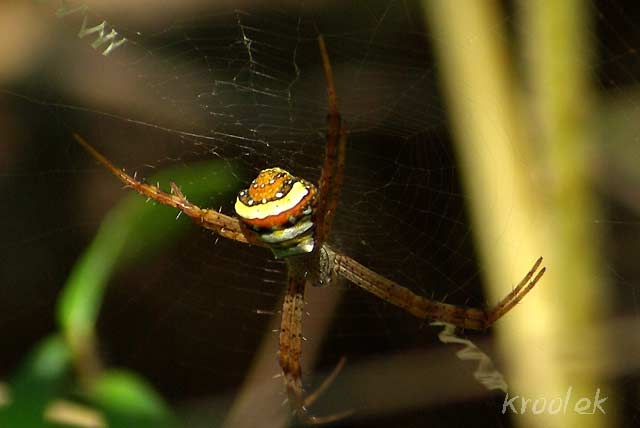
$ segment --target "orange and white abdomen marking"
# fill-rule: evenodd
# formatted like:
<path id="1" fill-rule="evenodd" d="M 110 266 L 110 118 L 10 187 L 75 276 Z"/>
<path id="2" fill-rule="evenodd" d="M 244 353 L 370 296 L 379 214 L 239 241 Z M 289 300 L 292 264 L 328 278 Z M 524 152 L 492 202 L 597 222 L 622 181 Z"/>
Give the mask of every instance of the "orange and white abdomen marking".
<path id="1" fill-rule="evenodd" d="M 271 168 L 262 171 L 249 187 L 239 193 L 235 205 L 235 209 L 242 222 L 255 231 L 260 239 L 269 245 L 277 257 L 281 258 L 311 252 L 314 247 L 312 214 L 316 198 L 317 190 L 315 186 L 305 180 L 293 176 L 285 170 L 278 168 Z"/>

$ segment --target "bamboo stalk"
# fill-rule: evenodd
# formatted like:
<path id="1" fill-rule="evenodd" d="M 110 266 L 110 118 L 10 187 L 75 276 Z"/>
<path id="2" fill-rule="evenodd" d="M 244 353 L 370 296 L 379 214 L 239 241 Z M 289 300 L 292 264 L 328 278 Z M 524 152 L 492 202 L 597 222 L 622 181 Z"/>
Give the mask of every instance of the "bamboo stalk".
<path id="1" fill-rule="evenodd" d="M 537 70 L 531 73 L 538 112 L 536 143 L 540 137 L 543 149 L 535 151 L 525 114 L 522 94 L 509 59 L 506 33 L 498 3 L 494 1 L 453 2 L 445 0 L 424 0 L 424 11 L 433 39 L 444 93 L 451 119 L 457 154 L 470 205 L 473 227 L 490 299 L 495 302 L 524 270 L 529 261 L 542 254 L 549 270 L 539 285 L 498 327 L 500 348 L 504 351 L 511 394 L 534 398 L 545 397 L 549 401 L 556 397 L 564 397 L 569 387 L 573 387 L 573 396 L 593 397 L 598 385 L 604 385 L 597 372 L 574 367 L 559 349 L 579 340 L 581 346 L 571 347 L 592 358 L 603 346 L 600 337 L 584 344 L 580 334 L 594 325 L 607 306 L 600 289 L 601 277 L 598 265 L 598 237 L 590 221 L 597 209 L 586 178 L 586 142 L 591 135 L 589 127 L 590 92 L 588 66 L 586 13 L 580 2 L 524 2 L 525 32 Z M 567 413 L 534 415 L 531 410 L 515 417 L 522 426 L 602 426 L 598 416 L 582 417 L 570 409 Z M 544 348 L 532 347 L 532 343 L 545 343 Z M 549 167 L 548 173 L 543 173 L 542 164 Z"/>
<path id="2" fill-rule="evenodd" d="M 595 330 L 609 311 L 600 252 L 600 234 L 593 219 L 599 218 L 599 210 L 590 179 L 590 152 L 595 133 L 594 106 L 595 96 L 592 84 L 591 20 L 588 1 L 572 0 L 558 2 L 543 0 L 536 2 L 520 1 L 519 6 L 523 48 L 527 59 L 526 68 L 530 91 L 529 98 L 536 124 L 536 135 L 549 169 L 546 191 L 547 201 L 544 214 L 547 218 L 550 256 L 559 267 L 550 278 L 555 298 L 548 301 L 554 320 L 544 333 L 552 339 L 544 352 L 550 356 L 559 371 L 564 390 L 571 388 L 576 397 L 592 397 L 599 388 L 606 397 L 612 392 L 598 369 L 579 366 L 566 359 L 558 359 L 560 347 L 576 349 L 596 360 L 609 360 L 604 335 L 585 335 L 580 332 Z M 553 419 L 554 426 L 572 426 L 589 427 L 614 426 L 614 403 L 610 399 L 606 406 L 607 415 L 597 412 L 587 418 L 570 411 L 561 420 Z M 550 379 L 540 380 L 551 384 Z"/>

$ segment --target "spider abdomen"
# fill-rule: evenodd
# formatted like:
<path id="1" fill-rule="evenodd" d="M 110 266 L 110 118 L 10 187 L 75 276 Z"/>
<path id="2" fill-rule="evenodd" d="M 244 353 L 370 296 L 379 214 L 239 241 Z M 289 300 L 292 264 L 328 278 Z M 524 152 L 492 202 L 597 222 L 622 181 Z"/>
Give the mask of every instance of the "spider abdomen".
<path id="1" fill-rule="evenodd" d="M 239 193 L 235 205 L 235 209 L 242 222 L 255 232 L 260 240 L 268 244 L 278 258 L 312 252 L 314 247 L 312 214 L 316 199 L 317 189 L 312 183 L 294 176 L 281 168 L 271 168 L 263 170 L 248 188 Z"/>

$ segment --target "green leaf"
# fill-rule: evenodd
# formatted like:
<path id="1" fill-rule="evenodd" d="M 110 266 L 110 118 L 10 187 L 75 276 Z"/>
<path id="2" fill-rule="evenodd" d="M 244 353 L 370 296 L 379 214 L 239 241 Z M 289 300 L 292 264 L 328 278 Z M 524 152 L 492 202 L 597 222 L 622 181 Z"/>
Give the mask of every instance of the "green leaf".
<path id="1" fill-rule="evenodd" d="M 63 339 L 56 335 L 48 338 L 39 343 L 27 358 L 10 383 L 9 388 L 9 405 L 5 407 L 0 407 L 0 427 L 41 428 L 47 425 L 44 420 L 45 409 L 54 400 L 60 397 L 69 382 L 69 376 L 71 360 L 69 351 Z"/>
<path id="2" fill-rule="evenodd" d="M 172 208 L 150 202 L 146 204 L 143 196 L 132 192 L 107 214 L 94 240 L 73 268 L 58 303 L 57 317 L 66 337 L 74 347 L 92 339 L 95 325 L 105 287 L 115 270 L 129 263 L 134 263 L 159 252 L 186 232 L 191 222 L 183 217 L 176 219 L 178 211 Z M 169 181 L 176 182 L 188 198 L 196 204 L 206 200 L 213 194 L 230 194 L 232 189 L 238 188 L 237 179 L 228 163 L 216 161 L 190 165 L 186 167 L 168 169 L 150 178 L 149 183 L 158 183 L 167 190 Z"/>
<path id="3" fill-rule="evenodd" d="M 163 428 L 175 426 L 176 422 L 168 407 L 161 398 L 146 381 L 134 373 L 120 370 L 113 370 L 104 373 L 93 388 L 92 399 L 105 416 L 109 427 L 122 428 Z"/>

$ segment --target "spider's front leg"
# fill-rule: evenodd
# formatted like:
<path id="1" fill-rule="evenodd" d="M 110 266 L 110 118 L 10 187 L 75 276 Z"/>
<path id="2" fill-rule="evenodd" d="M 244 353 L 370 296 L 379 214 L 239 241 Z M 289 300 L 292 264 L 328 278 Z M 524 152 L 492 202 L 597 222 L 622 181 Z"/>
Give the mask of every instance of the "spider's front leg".
<path id="1" fill-rule="evenodd" d="M 140 181 L 128 174 L 124 170 L 117 167 L 82 137 L 74 132 L 73 137 L 86 151 L 124 184 L 144 196 L 159 203 L 178 209 L 200 226 L 210 230 L 223 237 L 243 243 L 265 246 L 261 241 L 254 239 L 253 235 L 245 230 L 238 219 L 220 213 L 214 210 L 202 208 L 189 202 L 175 183 L 171 183 L 172 193 L 167 193 L 155 186 Z"/>

